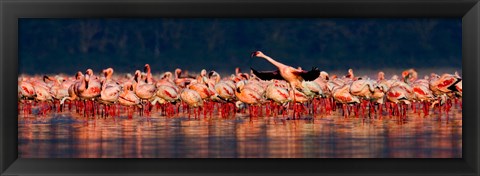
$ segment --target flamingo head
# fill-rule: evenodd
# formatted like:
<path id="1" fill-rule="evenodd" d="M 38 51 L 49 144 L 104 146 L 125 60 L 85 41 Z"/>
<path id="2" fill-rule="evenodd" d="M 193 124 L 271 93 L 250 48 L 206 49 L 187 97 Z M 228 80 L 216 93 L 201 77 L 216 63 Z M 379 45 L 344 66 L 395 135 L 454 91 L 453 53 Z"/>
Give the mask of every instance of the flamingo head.
<path id="1" fill-rule="evenodd" d="M 64 77 L 60 76 L 56 75 L 58 76 L 55 76 L 55 80 L 56 79 L 58 83 L 61 83 L 66 81 Z"/>
<path id="2" fill-rule="evenodd" d="M 256 51 L 251 53 L 251 58 L 256 57 L 260 57 L 264 55 L 261 51 Z"/>
<path id="3" fill-rule="evenodd" d="M 126 83 L 125 81 L 123 85 L 124 91 L 133 90 L 133 86 L 132 82 L 128 81 L 126 81 Z"/>
<path id="4" fill-rule="evenodd" d="M 402 74 L 402 78 L 405 80 L 409 78 L 410 76 L 410 72 L 408 71 L 403 71 Z"/>
<path id="5" fill-rule="evenodd" d="M 207 75 L 207 71 L 204 69 L 202 69 L 200 74 L 203 78 L 204 77 Z"/>
<path id="6" fill-rule="evenodd" d="M 113 68 L 106 68 L 108 69 L 104 69 L 103 72 L 104 76 L 106 77 L 112 74 L 113 74 Z"/>
<path id="7" fill-rule="evenodd" d="M 47 80 L 53 81 L 53 79 L 46 75 L 43 76 L 43 81 L 46 82 L 46 80 Z"/>
<path id="8" fill-rule="evenodd" d="M 435 73 L 431 73 L 430 78 L 431 80 L 435 80 L 440 78 L 440 76 L 439 75 Z"/>
<path id="9" fill-rule="evenodd" d="M 176 74 L 180 74 L 182 71 L 180 68 L 176 68 L 175 71 Z"/>
<path id="10" fill-rule="evenodd" d="M 384 72 L 380 71 L 379 73 L 378 71 L 377 78 L 379 80 L 384 80 L 385 79 L 385 75 Z"/>
<path id="11" fill-rule="evenodd" d="M 329 76 L 327 72 L 323 71 L 322 72 L 321 70 L 320 75 L 323 79 L 328 81 L 329 80 Z"/>
<path id="12" fill-rule="evenodd" d="M 172 77 L 172 73 L 170 72 L 165 72 L 162 77 L 162 79 L 171 79 Z"/>
<path id="13" fill-rule="evenodd" d="M 411 80 L 412 79 L 411 81 L 415 81 L 418 77 L 418 75 L 417 71 L 413 68 L 409 69 L 408 71 L 410 75 Z"/>
<path id="14" fill-rule="evenodd" d="M 90 76 L 94 75 L 93 74 L 93 70 L 91 69 L 87 69 L 85 73 L 89 75 Z"/>
<path id="15" fill-rule="evenodd" d="M 241 79 L 244 80 L 249 80 L 249 77 L 251 77 L 247 74 L 241 74 Z"/>
<path id="16" fill-rule="evenodd" d="M 150 65 L 149 64 L 145 64 L 144 68 L 144 72 L 149 73 L 150 71 Z"/>
<path id="17" fill-rule="evenodd" d="M 398 76 L 397 75 L 393 75 L 391 79 L 394 80 L 398 80 Z"/>
<path id="18" fill-rule="evenodd" d="M 140 78 L 141 74 L 140 70 L 136 70 L 135 74 L 134 75 L 134 81 L 137 82 L 139 81 L 139 76 Z"/>
<path id="19" fill-rule="evenodd" d="M 79 80 L 82 76 L 83 78 L 83 73 L 79 71 L 80 72 L 77 72 L 75 76 L 76 80 Z"/>
<path id="20" fill-rule="evenodd" d="M 245 85 L 246 83 L 246 81 L 245 80 L 240 80 L 242 81 L 238 81 L 236 84 L 236 90 L 239 94 Z"/>
<path id="21" fill-rule="evenodd" d="M 241 71 L 239 67 L 236 67 L 235 70 L 235 75 L 238 75 Z"/>
<path id="22" fill-rule="evenodd" d="M 218 76 L 218 73 L 213 70 L 209 72 L 208 77 L 211 78 L 213 76 Z"/>

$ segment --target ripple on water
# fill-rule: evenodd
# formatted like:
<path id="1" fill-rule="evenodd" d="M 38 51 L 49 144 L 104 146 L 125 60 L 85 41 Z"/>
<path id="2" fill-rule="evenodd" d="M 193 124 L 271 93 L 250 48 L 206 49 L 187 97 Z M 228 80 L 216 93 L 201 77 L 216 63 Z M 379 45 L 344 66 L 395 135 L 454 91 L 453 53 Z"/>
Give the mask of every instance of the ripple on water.
<path id="1" fill-rule="evenodd" d="M 461 111 L 452 111 L 449 117 L 436 114 L 426 117 L 410 114 L 406 120 L 400 120 L 395 117 L 370 118 L 334 116 L 316 117 L 309 120 L 286 120 L 280 117 L 261 117 L 250 119 L 246 114 L 239 114 L 235 117 L 225 119 L 218 117 L 209 118 L 167 117 L 155 115 L 151 117 L 135 117 L 131 119 L 125 116 L 87 119 L 82 116 L 66 113 L 52 114 L 42 117 L 18 117 L 19 156 L 26 158 L 59 158 L 63 157 L 84 158 L 96 158 L 100 157 L 115 158 L 254 158 L 262 157 L 275 158 L 383 158 L 387 157 L 416 158 L 457 158 L 462 157 L 462 122 Z"/>

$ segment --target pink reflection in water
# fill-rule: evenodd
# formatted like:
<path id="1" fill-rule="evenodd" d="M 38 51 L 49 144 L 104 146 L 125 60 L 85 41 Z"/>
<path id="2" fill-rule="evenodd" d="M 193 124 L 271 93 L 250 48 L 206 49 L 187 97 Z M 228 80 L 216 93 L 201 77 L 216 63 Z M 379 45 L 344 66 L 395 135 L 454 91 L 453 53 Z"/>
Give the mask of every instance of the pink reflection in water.
<path id="1" fill-rule="evenodd" d="M 394 117 L 383 117 L 383 119 L 369 119 L 350 117 L 346 119 L 341 116 L 315 117 L 311 120 L 285 120 L 281 118 L 265 117 L 259 117 L 250 121 L 247 115 L 241 114 L 229 119 L 215 118 L 209 119 L 167 118 L 163 116 L 154 116 L 150 118 L 138 117 L 131 119 L 123 117 L 85 120 L 79 117 L 73 117 L 69 114 L 54 114 L 48 117 L 27 117 L 19 116 L 19 157 L 24 158 L 462 158 L 462 121 L 461 110 L 453 109 L 448 116 L 435 114 L 428 117 L 422 117 L 412 113 L 407 120 L 401 121 Z"/>

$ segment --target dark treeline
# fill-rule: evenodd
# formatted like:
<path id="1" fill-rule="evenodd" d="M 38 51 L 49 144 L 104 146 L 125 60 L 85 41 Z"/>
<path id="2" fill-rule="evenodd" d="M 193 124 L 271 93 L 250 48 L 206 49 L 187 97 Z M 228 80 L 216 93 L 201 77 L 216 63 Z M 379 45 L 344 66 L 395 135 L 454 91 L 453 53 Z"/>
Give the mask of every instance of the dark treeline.
<path id="1" fill-rule="evenodd" d="M 204 68 L 209 70 L 214 69 L 220 72 L 233 72 L 234 67 L 240 67 L 246 70 L 251 66 L 263 70 L 274 69 L 270 64 L 263 60 L 250 58 L 250 53 L 255 50 L 261 50 L 266 54 L 284 63 L 309 69 L 314 65 L 324 71 L 353 68 L 358 69 L 406 68 L 411 67 L 421 68 L 428 67 L 452 67 L 461 68 L 461 19 L 456 19 L 88 19 L 22 19 L 19 23 L 19 73 L 35 74 L 40 73 L 63 73 L 72 74 L 79 70 L 83 71 L 87 68 L 93 68 L 96 72 L 107 67 L 113 67 L 119 72 L 133 72 L 137 69 L 142 69 L 145 63 L 151 64 L 153 72 L 171 71 L 178 67 L 194 71 Z"/>

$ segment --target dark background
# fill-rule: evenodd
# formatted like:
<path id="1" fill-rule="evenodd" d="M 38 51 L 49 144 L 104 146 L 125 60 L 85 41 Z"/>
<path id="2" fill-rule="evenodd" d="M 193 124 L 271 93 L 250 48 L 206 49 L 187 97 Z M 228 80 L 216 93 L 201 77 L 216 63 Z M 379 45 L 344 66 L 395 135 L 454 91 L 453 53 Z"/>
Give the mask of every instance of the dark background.
<path id="1" fill-rule="evenodd" d="M 19 19 L 19 72 L 28 74 L 63 73 L 71 74 L 91 68 L 96 72 L 108 67 L 113 67 L 116 72 L 133 72 L 138 69 L 142 70 L 145 63 L 150 63 L 153 72 L 173 71 L 176 67 L 197 72 L 203 68 L 231 74 L 236 66 L 246 70 L 251 66 L 260 70 L 271 70 L 275 67 L 260 58 L 250 59 L 250 52 L 259 50 L 279 61 L 292 66 L 300 66 L 306 69 L 316 66 L 323 70 L 370 69 L 439 68 L 450 68 L 461 69 L 462 27 L 461 18 L 425 18 L 347 19 L 338 18 L 324 19 L 281 19 L 267 18 L 263 19 L 245 18 L 232 19 L 194 18 L 162 18 L 157 19 Z"/>

